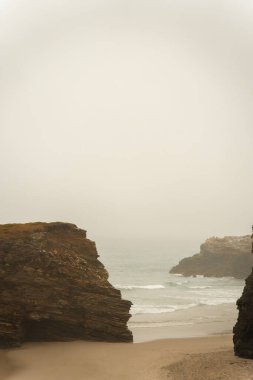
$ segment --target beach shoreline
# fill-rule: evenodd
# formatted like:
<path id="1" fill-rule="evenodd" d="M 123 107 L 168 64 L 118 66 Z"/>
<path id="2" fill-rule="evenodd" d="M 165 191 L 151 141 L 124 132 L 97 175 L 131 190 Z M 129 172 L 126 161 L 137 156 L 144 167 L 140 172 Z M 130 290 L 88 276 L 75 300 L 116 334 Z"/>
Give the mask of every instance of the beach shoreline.
<path id="1" fill-rule="evenodd" d="M 114 343 L 83 341 L 26 343 L 19 348 L 14 349 L 0 350 L 0 380 L 67 380 L 71 379 L 80 380 L 180 380 L 212 380 L 217 379 L 250 380 L 253 369 L 253 363 L 249 360 L 236 358 L 233 351 L 232 330 L 238 314 L 234 304 L 226 304 L 222 305 L 205 305 L 184 310 L 179 310 L 171 313 L 149 314 L 134 314 L 127 325 L 133 333 L 134 343 Z"/>
<path id="2" fill-rule="evenodd" d="M 188 325 L 175 326 L 165 327 L 160 326 L 151 328 L 147 327 L 140 327 L 132 329 L 133 335 L 133 343 L 135 344 L 153 342 L 159 340 L 181 339 L 185 339 L 206 338 L 214 336 L 231 336 L 232 334 L 231 329 L 226 328 L 225 322 L 219 322 L 217 327 L 212 324 L 203 326 L 203 329 L 202 329 L 195 325 L 190 326 L 191 328 L 190 330 Z M 219 327 L 220 331 L 217 331 Z"/>
<path id="3" fill-rule="evenodd" d="M 190 338 L 205 337 L 213 335 L 217 335 L 232 334 L 233 328 L 236 322 L 238 314 L 235 304 L 222 304 L 220 305 L 206 305 L 189 308 L 187 311 L 181 310 L 169 313 L 151 314 L 136 314 L 131 317 L 128 324 L 129 328 L 133 333 L 134 343 L 152 341 L 162 339 Z"/>

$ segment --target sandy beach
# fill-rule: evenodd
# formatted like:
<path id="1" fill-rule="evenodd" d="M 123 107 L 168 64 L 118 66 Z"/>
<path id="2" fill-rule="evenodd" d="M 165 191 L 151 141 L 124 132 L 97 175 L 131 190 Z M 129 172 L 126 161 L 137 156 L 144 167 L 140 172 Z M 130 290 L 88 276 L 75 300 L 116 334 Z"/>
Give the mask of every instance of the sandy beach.
<path id="1" fill-rule="evenodd" d="M 72 342 L 64 343 L 28 343 L 17 349 L 1 350 L 0 359 L 1 366 L 0 379 L 5 380 L 85 380 L 156 380 L 161 379 L 190 380 L 239 379 L 248 380 L 253 379 L 253 361 L 238 358 L 233 355 L 231 335 L 221 335 L 201 338 L 179 339 L 167 339 L 135 344 L 125 343 Z"/>

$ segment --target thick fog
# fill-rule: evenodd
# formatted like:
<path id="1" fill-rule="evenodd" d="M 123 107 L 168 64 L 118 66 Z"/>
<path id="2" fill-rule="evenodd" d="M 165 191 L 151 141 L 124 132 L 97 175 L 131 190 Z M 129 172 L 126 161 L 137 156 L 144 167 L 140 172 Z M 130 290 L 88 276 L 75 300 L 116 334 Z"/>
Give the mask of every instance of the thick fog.
<path id="1" fill-rule="evenodd" d="M 199 242 L 210 236 L 249 234 L 253 218 L 253 106 L 253 1 L 177 0 L 42 0 L 0 0 L 0 102 L 0 163 L 1 173 L 0 194 L 1 204 L 0 223 L 39 221 L 68 221 L 88 230 L 88 235 L 95 240 L 101 237 L 145 237 L 165 238 L 192 237 Z"/>

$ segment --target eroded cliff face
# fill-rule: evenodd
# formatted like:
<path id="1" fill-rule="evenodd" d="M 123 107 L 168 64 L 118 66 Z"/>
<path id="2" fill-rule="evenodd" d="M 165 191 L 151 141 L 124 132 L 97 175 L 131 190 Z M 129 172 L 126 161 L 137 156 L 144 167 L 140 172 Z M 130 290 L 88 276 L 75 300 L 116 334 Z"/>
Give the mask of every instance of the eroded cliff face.
<path id="1" fill-rule="evenodd" d="M 241 279 L 246 278 L 249 274 L 253 265 L 253 256 L 251 253 L 251 243 L 250 236 L 241 236 L 243 237 L 231 236 L 220 238 L 214 237 L 207 239 L 205 243 L 200 246 L 200 253 L 194 255 L 194 256 L 182 259 L 179 263 L 170 270 L 170 273 L 182 274 L 186 276 L 203 275 L 209 277 L 219 277 L 230 276 Z"/>
<path id="2" fill-rule="evenodd" d="M 130 316 L 129 312 L 131 301 L 122 300 L 120 292 L 108 282 L 108 273 L 98 259 L 95 243 L 86 238 L 86 232 L 71 224 L 56 222 L 58 223 L 39 223 L 0 225 L 0 347 L 18 346 L 25 341 L 65 341 L 72 340 L 121 341 L 127 342 L 132 341 L 132 334 L 128 329 L 126 324 Z"/>
<path id="3" fill-rule="evenodd" d="M 251 273 L 245 281 L 245 286 L 242 295 L 237 302 L 237 307 L 239 311 L 238 315 L 238 319 L 236 324 L 233 330 L 234 334 L 233 338 L 235 355 L 246 358 L 250 358 L 253 359 L 253 269 Z M 253 242 L 252 245 L 251 256 L 253 252 Z M 253 238 L 253 235 L 250 237 Z"/>
<path id="4" fill-rule="evenodd" d="M 239 311 L 238 318 L 237 322 L 233 330 L 234 334 L 233 338 L 235 355 L 247 358 L 253 358 L 253 271 L 246 280 L 246 283 L 243 292 L 242 296 L 237 300 L 237 306 Z"/>

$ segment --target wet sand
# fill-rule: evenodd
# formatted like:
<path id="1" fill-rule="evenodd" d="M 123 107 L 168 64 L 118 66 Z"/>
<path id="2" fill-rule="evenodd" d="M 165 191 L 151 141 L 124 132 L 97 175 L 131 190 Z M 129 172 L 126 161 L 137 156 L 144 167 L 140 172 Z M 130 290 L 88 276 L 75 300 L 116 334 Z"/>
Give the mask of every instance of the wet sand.
<path id="1" fill-rule="evenodd" d="M 231 335 L 223 335 L 200 338 L 180 339 L 167 339 L 135 344 L 125 343 L 70 342 L 66 343 L 28 343 L 17 349 L 5 350 L 0 350 L 0 380 L 6 380 L 117 380 L 158 380 L 162 379 L 185 380 L 209 380 L 219 379 L 248 380 L 253 379 L 253 363 L 249 360 L 240 359 L 233 356 Z"/>

